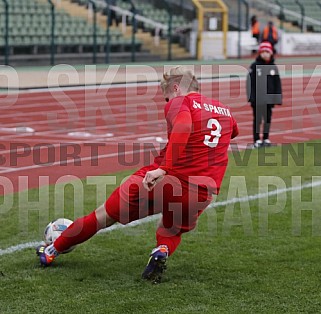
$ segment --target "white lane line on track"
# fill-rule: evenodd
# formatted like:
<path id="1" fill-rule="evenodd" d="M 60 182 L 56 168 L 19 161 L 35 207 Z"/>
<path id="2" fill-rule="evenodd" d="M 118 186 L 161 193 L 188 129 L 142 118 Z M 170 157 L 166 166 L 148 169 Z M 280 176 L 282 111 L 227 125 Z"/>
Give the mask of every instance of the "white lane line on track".
<path id="1" fill-rule="evenodd" d="M 59 131 L 43 131 L 37 132 L 31 137 L 27 134 L 20 134 L 5 135 L 1 137 L 3 141 L 17 138 L 17 135 L 19 135 L 19 138 L 23 138 L 31 142 L 39 143 L 39 141 L 46 142 L 45 140 L 38 138 L 42 136 L 49 137 L 52 139 L 56 138 L 56 139 L 61 141 L 56 144 L 52 144 L 53 147 L 60 145 L 64 142 L 69 143 L 71 142 L 75 144 L 88 143 L 92 143 L 92 141 L 86 141 L 79 139 L 70 138 L 66 133 L 62 134 L 60 129 Z M 161 124 L 165 122 L 161 120 L 152 120 L 150 121 L 135 122 L 131 123 L 117 124 L 114 128 L 131 127 L 136 127 L 140 126 L 142 127 L 150 125 L 155 125 L 155 123 Z M 124 140 L 139 137 L 139 135 L 146 135 L 146 133 L 138 134 L 140 133 L 131 135 L 127 134 L 122 136 L 102 137 L 99 141 L 100 135 L 94 140 L 98 142 L 105 141 L 112 141 L 116 142 L 119 140 Z M 288 116 L 281 118 L 274 118 L 272 123 L 284 122 L 289 120 Z M 301 129 L 301 125 L 299 131 L 312 132 L 319 129 L 319 127 L 313 127 Z M 239 122 L 238 125 L 243 127 L 253 125 L 251 120 L 243 122 Z M 296 129 L 292 129 L 290 130 L 286 130 L 281 133 L 273 132 L 273 134 L 292 133 L 296 133 Z M 302 121 L 302 116 L 296 116 L 291 118 L 291 121 Z M 93 129 L 96 130 L 104 130 L 106 126 L 98 126 Z M 149 133 L 151 136 L 156 135 L 163 134 L 164 131 L 159 131 L 161 132 Z M 10 150 L 0 151 L 2 155 L 10 152 Z M 313 117 L 310 119 L 315 119 L 318 117 Z M 81 132 L 82 129 L 76 129 Z M 16 152 L 23 152 L 23 148 L 22 150 Z M 42 147 L 43 150 L 46 147 Z"/>
<path id="2" fill-rule="evenodd" d="M 56 105 L 60 102 L 58 94 L 55 98 L 51 93 L 51 97 L 38 96 L 35 100 L 39 100 L 44 101 L 46 102 L 46 106 Z M 68 103 L 72 102 L 73 106 L 76 102 L 78 104 L 79 102 L 77 97 L 76 97 L 71 98 L 67 97 L 72 95 L 66 95 L 64 94 L 61 100 L 62 101 L 68 101 Z M 33 104 L 29 105 L 15 105 L 15 108 L 19 109 L 20 108 L 38 108 L 41 106 L 42 109 L 43 105 L 42 104 L 38 104 L 34 105 Z M 92 97 L 89 98 L 93 102 L 100 102 L 103 100 L 108 100 L 113 95 L 107 95 L 110 97 L 105 97 L 101 99 L 96 99 Z M 228 95 L 230 96 L 230 91 L 226 92 L 225 91 L 223 92 L 219 92 L 220 99 L 224 102 L 224 100 L 221 96 Z M 67 89 L 63 88 L 61 88 L 57 90 L 53 90 L 54 91 L 58 91 L 62 92 L 67 90 L 68 88 Z M 130 95 L 127 93 L 124 95 L 132 96 L 130 98 L 131 100 L 133 96 L 141 96 L 134 94 L 134 95 Z M 212 88 L 211 87 L 210 91 L 216 94 L 218 93 Z M 219 81 L 219 87 L 223 90 L 224 90 L 223 85 L 222 87 Z M 162 98 L 162 96 L 160 95 L 155 94 L 155 96 Z M 52 100 L 55 102 L 47 102 L 47 98 L 48 98 L 48 100 Z M 81 90 L 86 90 L 85 86 L 80 89 Z M 311 78 L 311 76 L 305 76 L 303 77 Z M 81 100 L 85 97 L 80 97 L 79 100 Z M 43 90 L 48 93 L 48 89 Z M 284 94 L 286 97 L 285 92 L 285 86 L 284 89 Z M 28 98 L 28 102 L 29 101 L 33 99 Z M 285 77 L 286 82 L 289 81 Z M 213 81 L 211 81 L 207 83 L 213 83 Z M 75 89 L 79 91 L 79 88 Z M 52 90 L 49 90 L 49 92 L 52 92 Z M 97 94 L 101 93 L 101 91 Z M 6 105 L 4 104 L 4 106 L 8 106 Z M 134 106 L 137 104 L 133 104 Z M 293 84 L 292 82 L 291 87 Z M 118 98 L 121 99 L 123 98 Z"/>
<path id="3" fill-rule="evenodd" d="M 77 113 L 80 115 L 89 111 L 92 105 L 99 104 L 106 101 L 106 103 L 103 107 L 106 110 L 110 110 L 115 109 L 118 105 L 109 104 L 111 101 L 115 102 L 114 98 L 109 99 L 108 103 L 106 98 L 92 99 L 87 98 L 87 104 L 83 100 L 80 102 L 76 100 L 63 99 L 61 104 L 58 99 L 52 99 L 52 102 L 46 103 L 47 111 L 39 111 L 39 106 L 29 105 L 25 105 L 19 106 L 15 104 L 13 108 L 15 112 L 3 112 L 0 118 L 9 118 L 31 117 L 35 114 L 39 115 L 52 114 L 67 114 Z M 231 109 L 235 111 L 240 107 L 240 103 L 246 106 L 248 104 L 245 93 L 238 97 L 231 96 L 226 98 L 222 97 L 222 92 L 217 95 L 213 95 L 212 98 L 218 98 L 223 103 L 231 107 Z M 153 98 L 151 103 L 150 97 L 146 99 L 141 95 L 134 95 L 141 98 L 139 104 L 135 101 L 126 101 L 126 111 L 118 114 L 128 114 L 128 109 L 144 106 L 149 109 L 153 103 L 153 107 L 161 107 L 160 101 L 163 102 L 163 99 L 157 100 Z M 293 98 L 289 95 L 294 104 L 301 105 L 299 102 L 305 103 L 307 97 L 299 97 Z M 18 112 L 16 111 L 27 109 L 30 108 L 34 108 L 34 111 L 24 112 Z M 321 95 L 312 97 L 315 99 L 314 105 Z M 123 104 L 123 98 L 120 103 Z M 286 95 L 283 96 L 286 100 Z M 162 108 L 157 109 L 162 111 Z M 102 106 L 99 106 L 100 110 Z M 7 107 L 5 111 L 7 111 Z"/>
<path id="4" fill-rule="evenodd" d="M 92 144 L 97 143 L 95 144 L 105 143 L 109 145 L 115 144 L 116 146 L 121 140 L 121 143 L 131 143 L 135 140 L 141 135 L 146 135 L 146 132 L 142 133 L 132 133 L 131 135 L 127 134 L 125 135 L 101 138 L 99 137 L 92 140 L 88 140 L 88 138 L 84 139 L 76 139 L 56 136 L 60 141 L 56 143 L 49 143 L 49 140 L 45 140 L 40 137 L 34 139 L 32 138 L 25 138 L 29 144 L 33 142 L 39 144 L 41 143 L 50 145 L 51 148 L 54 148 L 66 146 L 74 144 Z M 0 151 L 0 155 L 4 156 L 2 155 L 13 153 L 21 153 L 32 150 L 36 150 L 35 151 L 43 149 L 48 149 L 43 144 L 43 146 L 31 147 L 23 148 L 11 149 Z M 148 132 L 153 137 L 158 135 L 162 135 L 166 134 L 165 129 L 164 131 L 154 132 Z M 55 136 L 45 133 L 41 134 L 52 140 Z M 14 144 L 20 143 L 19 141 L 15 141 Z"/>
<path id="5" fill-rule="evenodd" d="M 43 168 L 69 164 L 75 162 L 74 158 L 69 160 L 60 160 L 52 163 L 47 166 L 45 165 L 34 165 L 16 168 L 9 168 L 5 170 L 0 171 L 0 175 L 22 171 Z M 136 154 L 138 153 L 149 152 L 151 148 L 146 148 L 144 149 L 140 149 L 133 151 L 127 151 L 122 153 L 118 152 L 113 153 L 94 156 L 80 157 L 79 160 L 81 162 L 98 160 L 102 159 L 111 158 L 118 156 L 126 156 L 130 154 Z M 242 143 L 238 144 L 240 148 L 247 148 L 246 144 L 252 143 L 251 142 L 252 135 L 247 135 L 243 136 L 240 136 L 237 138 L 239 143 L 240 140 L 250 139 L 249 143 Z M 274 132 L 273 135 L 280 135 L 296 133 L 291 130 L 284 130 L 286 131 Z M 305 130 L 321 130 L 321 126 L 317 127 L 305 128 Z M 301 134 L 302 130 L 301 128 L 295 131 Z"/>
<path id="6" fill-rule="evenodd" d="M 16 168 L 8 168 L 4 171 L 0 171 L 0 175 L 17 172 L 26 170 L 30 170 L 39 168 L 43 168 L 62 165 L 67 165 L 75 162 L 74 158 L 69 160 L 62 160 L 56 161 L 52 163 L 47 166 L 45 164 L 43 165 L 34 165 Z M 147 148 L 143 149 L 139 149 L 134 151 L 118 152 L 107 154 L 95 156 L 81 157 L 78 160 L 82 162 L 88 161 L 92 161 L 101 159 L 110 158 L 118 156 L 124 156 L 131 155 L 139 153 L 148 152 L 150 152 L 150 148 Z"/>
<path id="7" fill-rule="evenodd" d="M 292 136 L 288 135 L 283 137 L 285 139 L 287 139 L 292 141 L 294 140 L 298 142 L 304 142 L 309 141 L 309 138 L 308 137 Z"/>
<path id="8" fill-rule="evenodd" d="M 269 197 L 272 196 L 282 194 L 289 192 L 293 192 L 315 187 L 319 186 L 321 185 L 321 181 L 313 181 L 315 182 L 306 183 L 302 185 L 281 189 L 279 189 L 265 193 L 260 193 L 243 197 L 237 198 L 233 198 L 229 200 L 218 202 L 214 202 L 209 205 L 207 209 L 208 210 L 215 208 L 237 203 L 248 202 Z M 137 221 L 132 222 L 126 225 L 116 224 L 108 228 L 99 231 L 99 234 L 106 233 L 121 229 L 133 227 L 145 224 L 157 220 L 162 216 L 159 214 L 156 215 L 147 217 Z M 17 245 L 11 246 L 5 249 L 0 249 L 0 256 L 11 254 L 30 248 L 35 248 L 36 246 L 41 244 L 41 242 L 35 242 L 31 242 L 23 243 Z"/>
<path id="9" fill-rule="evenodd" d="M 47 167 L 58 166 L 62 164 L 69 164 L 75 161 L 71 159 L 69 160 L 60 160 L 50 164 L 49 166 L 43 165 L 32 165 L 23 167 L 15 168 L 10 168 L 0 169 L 0 175 L 8 173 L 18 172 L 21 171 Z M 144 149 L 140 149 L 133 151 L 127 151 L 124 153 L 114 152 L 116 153 L 105 154 L 91 157 L 91 156 L 81 157 L 78 159 L 82 162 L 86 161 L 90 161 L 108 158 L 112 158 L 116 156 L 125 155 L 136 153 L 141 153 L 149 151 L 149 147 Z M 293 136 L 295 133 L 302 134 L 302 128 L 292 130 L 282 130 L 278 132 L 273 132 L 273 135 L 282 135 L 289 134 L 288 136 L 292 136 L 295 140 L 300 141 L 300 137 Z M 248 139 L 250 142 L 253 135 L 250 134 L 246 135 L 237 137 L 237 142 L 240 148 L 246 148 L 248 143 L 240 143 L 240 141 Z M 4 156 L 4 155 L 12 152 L 17 153 L 21 153 L 27 151 L 23 148 L 15 150 L 0 151 L 1 155 Z M 321 125 L 316 127 L 312 127 L 304 128 L 304 132 L 314 131 L 321 130 Z M 70 142 L 68 143 L 49 144 L 54 148 L 59 147 L 70 145 Z M 164 132 L 156 132 L 152 133 L 150 139 L 155 138 L 154 136 L 164 136 Z M 93 143 L 90 141 L 81 141 L 75 142 L 75 141 L 71 144 L 78 144 Z M 134 134 L 133 137 L 139 141 L 138 134 Z M 116 141 L 121 139 L 121 137 L 114 137 L 113 139 Z M 46 149 L 46 146 L 41 146 L 36 149 Z M 128 136 L 126 134 L 123 138 L 128 140 Z M 245 122 L 244 125 L 252 122 Z M 130 144 L 131 142 L 125 141 Z"/>
<path id="10" fill-rule="evenodd" d="M 3 140 L 10 139 L 14 139 L 19 135 L 19 137 L 26 137 L 43 135 L 47 136 L 51 134 L 52 138 L 55 134 L 59 139 L 63 135 L 61 130 L 60 129 L 56 131 L 48 131 L 50 130 L 43 131 L 39 131 L 35 133 L 29 134 L 27 133 L 23 134 L 12 134 L 8 135 L 8 134 L 2 136 Z M 120 124 L 118 124 L 114 127 L 118 128 L 122 127 L 139 126 L 144 126 L 149 124 L 158 123 L 165 123 L 161 120 L 152 120 L 150 121 L 131 122 Z M 278 108 L 277 111 L 280 112 L 285 112 L 289 111 L 293 114 L 295 112 L 300 110 L 302 113 L 302 108 L 298 105 L 299 108 L 288 107 Z M 87 122 L 98 118 L 94 116 L 92 117 L 79 118 L 78 122 L 83 120 Z M 288 117 L 283 118 L 279 118 L 273 119 L 273 122 L 284 121 L 288 121 Z M 133 114 L 130 114 L 126 116 L 126 114 L 117 114 L 112 118 L 119 117 L 119 115 L 123 115 L 127 118 L 131 115 L 137 116 L 137 112 Z M 106 128 L 106 124 L 102 126 L 96 126 L 93 130 L 103 130 Z M 302 116 L 301 115 L 292 117 L 291 121 L 298 120 L 302 120 Z M 59 119 L 56 123 L 70 122 L 70 119 Z M 35 122 L 37 126 L 48 123 L 48 121 L 41 121 L 39 122 Z M 156 112 L 151 112 L 148 114 L 159 114 L 160 110 Z M 85 128 L 77 128 L 76 131 L 81 131 Z M 317 119 L 317 115 L 315 115 L 310 119 Z M 234 116 L 237 116 L 239 114 L 234 112 Z M 251 124 L 252 122 L 248 120 L 247 124 Z M 320 107 L 316 107 L 313 109 L 317 109 Z M 240 125 L 246 122 L 241 122 Z M 310 118 L 307 115 L 306 118 Z M 14 125 L 13 123 L 8 125 Z"/>
<path id="11" fill-rule="evenodd" d="M 84 108 L 79 107 L 75 109 L 70 109 L 66 108 L 50 112 L 46 115 L 54 114 L 56 115 L 61 113 L 66 115 L 68 113 L 69 118 L 56 119 L 61 122 L 70 121 L 70 116 L 71 114 L 71 118 L 73 113 L 79 115 L 76 117 L 78 122 L 84 120 L 88 121 L 92 119 L 97 119 L 96 115 L 88 116 L 88 111 Z M 292 111 L 301 110 L 302 112 L 300 100 L 304 101 L 305 97 L 300 98 L 292 99 L 291 100 L 292 107 L 284 106 L 278 109 L 279 113 L 280 112 L 291 110 Z M 21 115 L 21 117 L 25 118 L 28 116 L 32 116 L 40 112 L 30 112 L 28 113 L 20 113 L 3 114 L 0 118 L 17 118 L 17 116 Z M 232 109 L 234 105 L 237 106 L 233 110 L 234 115 L 243 113 L 238 111 L 240 100 L 231 98 L 229 102 L 221 100 L 223 103 L 226 102 Z M 126 117 L 134 115 L 135 116 L 137 115 L 137 111 L 133 112 L 128 112 L 129 106 L 126 106 L 126 112 L 116 113 L 112 114 L 112 118 L 125 116 Z M 163 108 L 156 109 L 158 110 L 148 111 L 148 114 L 158 114 L 162 112 Z M 41 124 L 48 123 L 48 119 L 44 120 L 38 120 L 34 122 L 38 125 Z M 15 127 L 17 123 L 10 123 L 5 126 L 10 126 Z M 244 100 L 244 106 L 247 106 L 247 102 L 248 101 Z M 138 107 L 136 103 L 133 107 L 134 108 Z M 145 103 L 147 104 L 142 104 L 147 106 L 149 104 Z M 317 105 L 315 103 L 311 105 Z M 41 115 L 45 115 L 42 112 Z M 87 116 L 85 113 L 87 112 Z"/>

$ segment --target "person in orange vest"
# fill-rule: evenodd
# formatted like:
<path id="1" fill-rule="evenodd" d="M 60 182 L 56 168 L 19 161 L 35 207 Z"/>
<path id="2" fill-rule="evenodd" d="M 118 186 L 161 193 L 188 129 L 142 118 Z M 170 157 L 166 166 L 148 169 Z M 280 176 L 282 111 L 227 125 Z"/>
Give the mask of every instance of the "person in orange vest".
<path id="1" fill-rule="evenodd" d="M 266 27 L 264 28 L 262 36 L 262 42 L 270 42 L 272 46 L 274 55 L 276 52 L 275 47 L 273 47 L 277 44 L 278 40 L 278 32 L 276 27 L 274 26 L 272 21 L 269 21 Z"/>
<path id="2" fill-rule="evenodd" d="M 252 37 L 256 38 L 257 42 L 258 43 L 259 43 L 260 33 L 260 25 L 258 21 L 256 16 L 254 14 L 251 18 L 251 25 Z"/>

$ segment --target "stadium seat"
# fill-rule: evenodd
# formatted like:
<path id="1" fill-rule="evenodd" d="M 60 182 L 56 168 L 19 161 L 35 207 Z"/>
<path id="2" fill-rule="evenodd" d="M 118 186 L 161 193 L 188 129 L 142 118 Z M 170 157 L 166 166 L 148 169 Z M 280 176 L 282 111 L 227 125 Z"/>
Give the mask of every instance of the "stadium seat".
<path id="1" fill-rule="evenodd" d="M 310 26 L 311 30 L 314 29 L 314 31 L 321 28 L 320 25 L 318 25 L 321 21 L 320 11 L 321 9 L 316 0 L 305 0 L 300 2 L 304 7 L 304 13 L 306 17 L 310 17 L 316 21 L 316 23 L 310 22 L 306 22 L 306 27 Z M 296 1 L 294 0 L 284 0 L 280 2 L 283 4 L 284 8 L 291 11 L 295 13 L 301 13 L 300 8 Z M 285 13 L 285 20 L 294 24 L 300 26 L 301 20 L 291 14 L 287 13 Z"/>
<path id="2" fill-rule="evenodd" d="M 11 0 L 9 6 L 9 27 L 10 31 L 9 33 L 10 43 L 13 48 L 16 46 L 49 45 L 51 40 L 51 9 L 49 5 L 35 0 Z M 56 39 L 56 44 L 64 46 L 67 45 L 92 45 L 93 39 L 93 25 L 85 20 L 84 18 L 71 16 L 63 10 L 56 9 L 55 14 L 56 25 L 55 29 Z M 97 42 L 104 45 L 106 41 L 106 30 L 97 25 Z M 111 30 L 113 38 L 112 40 L 114 44 L 124 45 L 120 38 L 123 35 L 117 30 L 113 35 L 113 30 Z M 3 14 L 4 16 L 4 9 L 2 1 L 0 3 L 0 27 L 2 35 L 5 28 Z M 80 0 L 79 3 L 87 6 L 88 0 Z M 0 40 L 0 45 L 4 46 L 4 40 Z"/>

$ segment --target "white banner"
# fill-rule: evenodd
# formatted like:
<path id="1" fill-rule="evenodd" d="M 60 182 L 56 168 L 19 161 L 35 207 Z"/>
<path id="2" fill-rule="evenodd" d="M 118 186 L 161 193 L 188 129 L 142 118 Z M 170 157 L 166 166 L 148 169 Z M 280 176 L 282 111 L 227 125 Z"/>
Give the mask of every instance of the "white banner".
<path id="1" fill-rule="evenodd" d="M 321 54 L 321 33 L 283 33 L 281 39 L 280 45 L 280 49 L 279 53 L 283 55 L 312 55 Z"/>

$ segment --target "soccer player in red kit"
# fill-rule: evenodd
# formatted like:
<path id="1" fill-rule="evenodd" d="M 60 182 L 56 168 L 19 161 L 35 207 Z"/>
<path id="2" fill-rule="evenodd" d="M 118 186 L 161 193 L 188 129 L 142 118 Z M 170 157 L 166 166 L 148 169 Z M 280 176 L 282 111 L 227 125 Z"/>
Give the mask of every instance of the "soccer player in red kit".
<path id="1" fill-rule="evenodd" d="M 90 214 L 77 220 L 56 239 L 54 243 L 46 247 L 42 245 L 36 249 L 42 265 L 47 266 L 62 252 L 90 238 L 99 230 L 110 226 L 116 222 L 124 224 L 157 213 L 162 213 L 162 217 L 159 223 L 156 233 L 157 246 L 152 251 L 147 265 L 141 277 L 159 283 L 168 257 L 174 252 L 180 243 L 182 234 L 195 228 L 199 216 L 210 203 L 212 199 L 212 194 L 218 194 L 228 162 L 228 149 L 231 139 L 238 135 L 238 129 L 237 124 L 228 108 L 216 100 L 210 99 L 200 94 L 198 82 L 192 72 L 181 67 L 177 67 L 164 74 L 161 83 L 163 94 L 167 102 L 164 110 L 168 129 L 168 144 L 155 159 L 152 165 L 141 168 L 111 194 L 105 203 Z"/>

